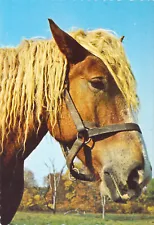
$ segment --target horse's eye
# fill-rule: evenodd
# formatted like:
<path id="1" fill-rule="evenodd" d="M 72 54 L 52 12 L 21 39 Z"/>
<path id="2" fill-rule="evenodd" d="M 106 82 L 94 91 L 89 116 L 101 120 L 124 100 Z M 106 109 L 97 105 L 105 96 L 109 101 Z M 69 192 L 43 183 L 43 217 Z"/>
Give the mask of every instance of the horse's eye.
<path id="1" fill-rule="evenodd" d="M 105 83 L 102 77 L 95 77 L 97 78 L 92 78 L 90 81 L 91 87 L 98 90 L 104 90 L 105 88 Z"/>

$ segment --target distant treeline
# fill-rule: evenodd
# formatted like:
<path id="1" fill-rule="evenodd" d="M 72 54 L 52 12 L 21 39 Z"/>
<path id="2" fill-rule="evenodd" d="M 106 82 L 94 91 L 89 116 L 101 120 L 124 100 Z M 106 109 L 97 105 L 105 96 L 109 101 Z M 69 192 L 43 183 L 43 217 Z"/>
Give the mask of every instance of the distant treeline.
<path id="1" fill-rule="evenodd" d="M 102 213 L 102 203 L 98 185 L 98 183 L 84 182 L 78 180 L 74 181 L 70 180 L 68 174 L 68 170 L 65 174 L 61 173 L 56 173 L 50 174 L 44 178 L 44 187 L 39 187 L 34 179 L 34 175 L 31 171 L 27 170 L 25 172 L 25 186 L 23 198 L 19 208 L 19 210 L 49 211 L 57 212 L 73 212 L 75 211 L 79 213 L 89 212 L 96 213 Z M 112 213 L 154 213 L 154 179 L 152 179 L 148 186 L 144 190 L 140 197 L 136 200 L 122 204 L 114 203 L 107 199 L 105 205 L 105 211 Z"/>

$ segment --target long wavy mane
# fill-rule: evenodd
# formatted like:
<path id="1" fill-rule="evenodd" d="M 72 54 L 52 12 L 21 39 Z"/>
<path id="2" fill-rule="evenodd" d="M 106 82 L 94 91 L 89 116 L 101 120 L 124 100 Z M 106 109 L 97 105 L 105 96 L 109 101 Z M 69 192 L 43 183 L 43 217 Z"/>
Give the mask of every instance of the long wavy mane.
<path id="1" fill-rule="evenodd" d="M 5 137 L 18 126 L 19 130 L 23 125 L 24 120 L 24 127 L 25 135 L 24 140 L 26 140 L 29 129 L 29 124 L 35 121 L 38 125 L 37 130 L 41 122 L 41 117 L 43 110 L 47 110 L 49 113 L 51 123 L 54 127 L 57 117 L 57 113 L 60 109 L 60 106 L 64 89 L 64 84 L 68 63 L 64 55 L 61 54 L 57 46 L 53 40 L 25 40 L 17 48 L 0 48 L 0 88 L 1 92 L 0 97 L 0 109 L 1 145 Z M 128 106 L 136 110 L 138 106 L 138 98 L 136 94 L 136 83 L 129 64 L 127 60 L 120 40 L 110 32 L 103 30 L 99 30 L 87 32 L 80 30 L 70 34 L 79 42 L 79 43 L 95 55 L 99 57 L 105 64 L 113 77 L 126 100 Z"/>
<path id="2" fill-rule="evenodd" d="M 47 40 L 31 40 L 27 41 L 24 41 L 19 47 L 15 48 L 10 48 L 0 49 L 0 76 L 1 84 L 0 107 L 0 115 L 1 119 L 0 124 L 1 128 L 2 142 L 3 142 L 5 136 L 18 127 L 18 130 L 22 129 L 24 122 L 25 141 L 29 130 L 29 124 L 34 122 L 39 125 L 37 128 L 38 130 L 41 122 L 41 116 L 44 109 L 49 112 L 50 119 L 52 124 L 54 124 L 56 120 L 56 116 L 59 109 L 61 98 L 64 88 L 64 82 L 66 74 L 67 61 L 66 61 L 65 57 L 61 54 L 56 45 L 55 42 Z"/>

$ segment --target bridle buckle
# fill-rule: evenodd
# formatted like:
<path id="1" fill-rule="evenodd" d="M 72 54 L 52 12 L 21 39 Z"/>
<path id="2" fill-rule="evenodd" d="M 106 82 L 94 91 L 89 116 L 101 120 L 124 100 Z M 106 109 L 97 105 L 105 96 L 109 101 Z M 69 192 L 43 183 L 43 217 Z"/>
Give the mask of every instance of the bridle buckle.
<path id="1" fill-rule="evenodd" d="M 83 140 L 83 143 L 87 144 L 90 140 L 88 132 L 89 129 L 87 128 L 85 128 L 77 132 L 77 139 L 79 139 Z"/>

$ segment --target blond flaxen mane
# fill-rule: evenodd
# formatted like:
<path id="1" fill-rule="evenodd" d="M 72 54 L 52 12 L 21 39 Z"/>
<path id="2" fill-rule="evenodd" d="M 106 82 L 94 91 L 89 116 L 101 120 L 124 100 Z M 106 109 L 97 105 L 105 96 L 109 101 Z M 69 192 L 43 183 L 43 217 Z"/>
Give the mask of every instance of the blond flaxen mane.
<path id="1" fill-rule="evenodd" d="M 32 40 L 28 41 L 24 41 L 19 47 L 15 48 L 10 48 L 0 49 L 0 76 L 1 84 L 0 107 L 0 115 L 1 119 L 0 124 L 1 128 L 2 142 L 4 141 L 4 137 L 8 135 L 10 131 L 14 131 L 18 125 L 18 130 L 22 129 L 25 133 L 24 141 L 26 141 L 27 136 L 29 129 L 29 124 L 35 121 L 38 126 L 37 128 L 38 130 L 41 122 L 41 116 L 44 110 L 49 112 L 50 119 L 52 124 L 54 124 L 56 120 L 57 111 L 59 110 L 60 98 L 63 92 L 63 88 L 66 72 L 67 61 L 59 51 L 57 46 L 53 41 L 41 40 L 35 41 Z"/>
<path id="2" fill-rule="evenodd" d="M 121 42 L 120 39 L 115 36 L 112 32 L 101 29 L 97 30 L 91 31 L 85 33 L 82 29 L 78 31 L 73 33 L 72 35 L 78 42 L 92 53 L 101 59 L 104 63 L 113 77 L 117 85 L 121 91 L 129 107 L 130 107 L 135 110 L 137 110 L 139 105 L 139 102 L 138 97 L 136 93 L 136 82 L 129 63 L 127 59 Z"/>
<path id="3" fill-rule="evenodd" d="M 1 92 L 0 99 L 0 112 L 1 142 L 3 143 L 5 137 L 12 131 L 18 128 L 23 130 L 23 120 L 25 133 L 24 141 L 26 140 L 29 129 L 30 122 L 37 122 L 39 128 L 41 121 L 41 116 L 44 109 L 49 112 L 50 120 L 53 127 L 56 122 L 56 118 L 64 89 L 64 83 L 66 75 L 67 65 L 67 60 L 60 52 L 57 46 L 53 40 L 27 40 L 20 43 L 22 44 L 15 48 L 0 48 L 0 82 L 1 86 L 0 88 Z M 138 106 L 138 99 L 136 93 L 136 83 L 129 64 L 126 58 L 123 48 L 119 39 L 112 34 L 104 30 L 99 30 L 88 32 L 81 31 L 72 32 L 71 35 L 83 46 L 95 55 L 99 57 L 105 64 L 113 77 L 126 100 L 127 104 L 135 110 Z"/>

